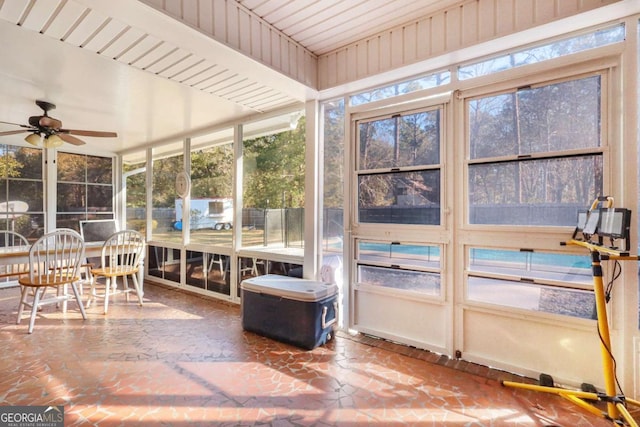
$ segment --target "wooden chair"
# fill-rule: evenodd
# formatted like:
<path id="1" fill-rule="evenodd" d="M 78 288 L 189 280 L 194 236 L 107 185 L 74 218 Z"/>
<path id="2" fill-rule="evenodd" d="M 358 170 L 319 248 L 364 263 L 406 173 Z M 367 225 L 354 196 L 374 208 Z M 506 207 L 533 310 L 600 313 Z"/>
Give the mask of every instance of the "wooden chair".
<path id="1" fill-rule="evenodd" d="M 20 277 L 18 281 L 21 287 L 21 298 L 18 310 L 17 325 L 21 320 L 24 307 L 31 307 L 31 313 L 28 332 L 32 334 L 38 309 L 44 305 L 51 304 L 62 305 L 62 311 L 66 313 L 68 300 L 75 298 L 83 318 L 87 318 L 77 285 L 80 280 L 80 266 L 84 259 L 84 242 L 79 233 L 70 229 L 57 229 L 39 238 L 29 249 L 29 264 L 28 273 Z M 53 296 L 45 295 L 49 289 L 55 289 L 57 293 Z M 68 284 L 72 287 L 73 295 L 68 294 Z M 32 296 L 31 303 L 27 300 Z"/>
<path id="2" fill-rule="evenodd" d="M 133 230 L 124 230 L 113 233 L 104 243 L 101 254 L 101 264 L 99 268 L 91 268 L 91 291 L 90 302 L 99 297 L 104 299 L 104 314 L 107 314 L 110 294 L 125 293 L 127 302 L 129 302 L 129 292 L 135 292 L 141 307 L 143 303 L 141 285 L 138 281 L 138 272 L 145 247 L 145 241 L 142 234 Z M 96 288 L 97 280 L 101 277 L 105 279 L 104 293 L 98 294 Z M 123 290 L 117 291 L 117 278 L 122 278 Z M 132 278 L 134 289 L 128 287 L 128 277 Z"/>

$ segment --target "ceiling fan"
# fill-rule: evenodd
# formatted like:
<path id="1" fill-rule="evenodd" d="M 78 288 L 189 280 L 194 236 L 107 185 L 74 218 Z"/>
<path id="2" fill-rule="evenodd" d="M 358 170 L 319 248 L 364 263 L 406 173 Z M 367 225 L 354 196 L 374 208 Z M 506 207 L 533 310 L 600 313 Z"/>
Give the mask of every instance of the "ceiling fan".
<path id="1" fill-rule="evenodd" d="M 31 133 L 24 139 L 28 142 L 33 145 L 51 148 L 60 146 L 65 142 L 75 145 L 82 145 L 86 143 L 73 135 L 97 137 L 117 137 L 117 133 L 111 132 L 69 129 L 62 128 L 62 122 L 49 116 L 48 112 L 56 108 L 55 104 L 40 100 L 34 101 L 44 112 L 41 116 L 29 116 L 28 125 L 1 121 L 1 123 L 18 126 L 23 129 L 18 130 L 6 131 L 0 132 L 0 136 L 11 135 L 26 132 Z"/>

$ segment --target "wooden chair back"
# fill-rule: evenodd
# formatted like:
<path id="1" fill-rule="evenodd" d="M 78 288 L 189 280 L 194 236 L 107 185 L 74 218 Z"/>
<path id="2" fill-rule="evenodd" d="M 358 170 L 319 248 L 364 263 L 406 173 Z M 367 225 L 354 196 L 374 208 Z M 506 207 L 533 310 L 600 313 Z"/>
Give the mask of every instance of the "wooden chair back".
<path id="1" fill-rule="evenodd" d="M 39 238 L 31 247 L 29 251 L 29 283 L 47 286 L 57 286 L 61 284 L 75 282 L 80 280 L 80 267 L 84 260 L 85 244 L 79 233 L 71 229 L 57 229 Z"/>

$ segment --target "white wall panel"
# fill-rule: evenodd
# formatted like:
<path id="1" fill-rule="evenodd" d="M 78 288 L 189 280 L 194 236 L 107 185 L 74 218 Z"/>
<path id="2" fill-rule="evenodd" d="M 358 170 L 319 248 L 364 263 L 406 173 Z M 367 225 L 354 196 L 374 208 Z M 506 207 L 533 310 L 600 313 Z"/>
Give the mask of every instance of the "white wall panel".
<path id="1" fill-rule="evenodd" d="M 404 28 L 391 32 L 391 38 L 389 47 L 391 60 L 390 66 L 393 67 L 401 66 L 405 61 L 405 54 L 404 49 L 405 43 L 403 43 L 404 37 Z M 411 27 L 414 28 L 414 26 Z"/>
<path id="2" fill-rule="evenodd" d="M 496 36 L 496 25 L 495 21 L 496 15 L 496 5 L 494 0 L 480 1 L 477 9 L 478 17 L 477 15 L 478 27 L 478 39 L 471 42 L 472 44 L 477 42 L 479 40 L 486 40 Z"/>
<path id="3" fill-rule="evenodd" d="M 155 0 L 142 0 L 157 9 L 200 30 L 204 33 L 256 60 L 271 67 L 287 76 L 316 88 L 317 84 L 317 60 L 316 56 L 282 32 L 270 25 L 259 16 L 254 12 L 233 0 L 173 0 L 169 1 Z M 275 13 L 289 13 L 287 8 L 276 8 Z"/>
<path id="4" fill-rule="evenodd" d="M 569 16 L 619 1 L 620 0 L 470 0 L 460 5 L 451 6 L 447 9 L 434 12 L 412 24 L 406 24 L 379 33 L 364 40 L 358 41 L 318 57 L 318 89 L 323 90 L 355 80 L 364 78 L 402 66 L 410 65 L 436 56 L 554 21 Z M 389 54 L 386 44 L 378 42 L 403 29 L 402 45 L 397 47 L 398 39 L 393 37 L 393 51 L 401 50 L 404 54 L 400 65 L 395 54 L 389 62 L 383 56 Z M 357 64 L 357 74 L 349 73 L 343 78 L 335 78 L 343 74 L 336 71 L 343 67 L 343 61 L 350 65 Z M 416 49 L 416 55 L 411 54 L 414 45 Z M 336 58 L 329 62 L 328 57 Z"/>
<path id="5" fill-rule="evenodd" d="M 552 20 L 557 13 L 557 0 L 535 0 L 534 17 L 535 22 L 547 22 Z"/>
<path id="6" fill-rule="evenodd" d="M 146 3 L 151 5 L 157 8 L 163 8 L 164 4 L 164 0 L 145 0 Z"/>
<path id="7" fill-rule="evenodd" d="M 333 69 L 337 68 L 339 70 L 343 68 L 341 63 L 345 63 L 346 73 L 346 80 L 336 80 L 335 78 L 339 73 L 334 73 L 334 84 L 343 81 L 352 81 L 357 79 L 358 72 L 357 59 L 358 61 L 357 55 L 354 54 L 355 47 L 350 47 L 341 52 L 343 55 L 338 62 Z M 321 66 L 317 68 L 322 69 Z"/>
<path id="8" fill-rule="evenodd" d="M 283 37 L 280 37 L 280 70 L 286 74 L 291 75 L 289 68 L 290 63 L 289 62 L 289 44 L 287 38 Z"/>
<path id="9" fill-rule="evenodd" d="M 461 44 L 465 46 L 469 45 L 479 39 L 478 2 L 474 1 L 467 4 L 461 9 Z"/>
<path id="10" fill-rule="evenodd" d="M 329 59 L 329 61 L 333 61 L 334 63 L 329 65 L 329 67 L 336 70 L 334 74 L 331 78 L 334 83 L 341 80 L 348 79 L 349 74 L 347 70 L 349 66 L 346 60 L 346 52 L 342 51 L 337 55 Z"/>
<path id="11" fill-rule="evenodd" d="M 281 69 L 281 54 L 280 52 L 281 46 L 279 34 L 273 34 L 273 31 L 270 38 L 271 50 L 271 65 L 277 69 Z"/>
<path id="12" fill-rule="evenodd" d="M 298 64 L 303 64 L 303 62 L 299 61 L 299 57 L 298 50 L 297 46 L 293 43 L 288 42 L 289 51 L 288 55 L 289 63 L 288 67 L 289 71 L 289 75 L 299 80 L 300 74 L 304 72 L 304 67 L 299 67 Z"/>
<path id="13" fill-rule="evenodd" d="M 182 15 L 182 19 L 189 24 L 196 28 L 200 26 L 199 19 L 200 18 L 199 13 L 199 0 L 183 0 Z"/>
<path id="14" fill-rule="evenodd" d="M 418 301 L 414 299 L 392 298 L 381 293 L 357 290 L 354 297 L 354 328 L 360 332 L 371 333 L 377 336 L 411 344 L 419 348 L 428 349 L 446 354 L 446 340 L 448 329 L 446 324 L 447 314 L 446 306 L 425 301 Z"/>
<path id="15" fill-rule="evenodd" d="M 199 15 L 198 20 L 198 28 L 206 34 L 213 35 L 213 6 L 212 2 L 215 0 L 199 0 L 198 7 L 198 11 Z"/>
<path id="16" fill-rule="evenodd" d="M 368 57 L 368 53 L 367 49 L 368 45 L 368 41 L 363 41 L 357 45 L 356 55 L 357 55 L 356 63 L 356 67 L 357 79 L 367 77 L 365 76 L 373 74 L 372 72 L 369 72 L 367 63 Z M 322 70 L 319 71 L 319 78 L 323 77 L 322 76 Z"/>
<path id="17" fill-rule="evenodd" d="M 449 50 L 457 48 L 461 45 L 462 36 L 461 19 L 462 14 L 460 7 L 456 7 L 445 12 L 444 19 L 445 29 L 444 27 L 445 35 L 445 49 Z"/>
<path id="18" fill-rule="evenodd" d="M 264 59 L 262 55 L 262 42 L 261 44 L 262 36 L 262 22 L 258 20 L 250 20 L 250 34 L 251 40 L 250 51 L 252 56 L 264 62 Z"/>
<path id="19" fill-rule="evenodd" d="M 417 56 L 417 44 L 420 42 L 416 33 L 417 31 L 417 25 L 409 25 L 404 27 L 403 26 L 402 41 L 402 45 L 394 44 L 397 46 L 402 46 L 403 58 L 403 62 L 412 62 L 416 60 Z M 399 51 L 400 49 L 396 47 Z"/>
<path id="20" fill-rule="evenodd" d="M 262 25 L 261 28 L 261 58 L 263 62 L 268 64 L 272 64 L 271 53 L 271 28 L 267 25 Z"/>
<path id="21" fill-rule="evenodd" d="M 541 372 L 553 376 L 555 380 L 572 385 L 578 385 L 584 382 L 602 387 L 603 383 L 599 342 L 595 324 L 571 327 L 568 322 L 552 321 L 539 321 L 533 324 L 533 316 L 499 316 L 495 311 L 485 312 L 468 309 L 464 311 L 463 332 L 464 336 L 462 352 L 463 359 L 486 364 L 489 360 L 495 367 L 528 374 L 535 379 Z M 521 366 L 513 366 L 517 362 Z"/>
<path id="22" fill-rule="evenodd" d="M 387 69 L 392 68 L 394 51 L 392 43 L 393 35 L 395 33 L 399 33 L 400 30 L 382 35 L 379 39 L 379 46 L 378 65 L 380 69 Z M 401 49 L 402 45 L 396 45 L 397 51 L 401 53 L 403 51 Z M 402 63 L 401 55 L 397 63 Z"/>
<path id="23" fill-rule="evenodd" d="M 237 5 L 233 2 L 227 2 L 226 13 L 226 25 L 227 29 L 226 36 L 225 43 L 234 48 L 240 50 L 240 40 L 239 11 Z"/>
<path id="24" fill-rule="evenodd" d="M 419 21 L 416 25 L 416 35 L 417 39 L 415 42 L 417 48 L 416 52 L 417 54 L 416 58 L 423 58 L 431 56 L 431 19 Z"/>
<path id="25" fill-rule="evenodd" d="M 513 3 L 517 0 L 497 0 L 496 5 L 496 30 L 497 34 L 507 34 L 513 31 L 515 27 L 515 13 L 516 5 Z M 527 1 L 523 2 L 527 4 Z"/>
<path id="26" fill-rule="evenodd" d="M 251 44 L 251 34 L 252 22 L 250 16 L 246 12 L 242 10 L 238 10 L 238 27 L 239 49 L 244 52 L 246 52 L 253 55 Z"/>
<path id="27" fill-rule="evenodd" d="M 367 54 L 365 70 L 366 75 L 376 74 L 380 72 L 379 63 L 379 56 L 386 53 L 381 52 L 380 47 L 380 36 L 368 40 L 366 52 Z"/>
<path id="28" fill-rule="evenodd" d="M 444 14 L 439 14 L 431 18 L 431 48 L 432 54 L 441 54 L 445 52 L 446 46 L 445 47 L 446 33 L 445 18 Z"/>
<path id="29" fill-rule="evenodd" d="M 178 2 L 174 1 L 163 1 L 162 4 L 162 8 L 168 13 L 173 16 L 178 18 L 182 18 L 182 1 Z"/>
<path id="30" fill-rule="evenodd" d="M 224 42 L 227 38 L 227 19 L 226 8 L 227 0 L 213 0 L 213 37 L 216 39 Z"/>
<path id="31" fill-rule="evenodd" d="M 534 20 L 534 0 L 519 0 L 516 8 L 515 9 L 514 24 L 514 28 L 528 28 L 533 26 Z"/>
<path id="32" fill-rule="evenodd" d="M 305 71 L 304 76 L 303 83 L 310 87 L 317 87 L 317 77 L 318 73 L 317 60 L 316 56 L 304 51 L 304 69 Z M 347 62 L 343 62 L 344 65 Z"/>

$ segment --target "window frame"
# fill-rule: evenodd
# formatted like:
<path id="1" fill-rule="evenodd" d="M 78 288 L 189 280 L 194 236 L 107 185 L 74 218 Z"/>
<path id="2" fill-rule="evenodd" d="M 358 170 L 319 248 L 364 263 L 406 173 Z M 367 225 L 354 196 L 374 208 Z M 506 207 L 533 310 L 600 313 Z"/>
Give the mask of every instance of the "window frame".
<path id="1" fill-rule="evenodd" d="M 427 227 L 433 229 L 443 229 L 445 225 L 445 155 L 444 143 L 446 138 L 447 114 L 447 102 L 438 97 L 435 102 L 429 102 L 419 101 L 361 113 L 355 113 L 351 115 L 353 140 L 358 142 L 353 144 L 352 183 L 352 195 L 351 199 L 352 209 L 352 223 L 354 227 L 363 229 L 379 227 L 383 225 L 390 228 L 419 227 Z M 439 191 L 439 213 L 440 219 L 439 224 L 416 224 L 394 223 L 360 222 L 359 193 L 358 185 L 361 177 L 382 174 L 421 172 L 433 171 L 438 169 L 440 186 Z M 429 164 L 369 169 L 359 169 L 360 157 L 360 137 L 359 122 L 373 122 L 392 118 L 398 115 L 404 116 L 433 111 L 439 111 L 439 130 L 438 163 Z"/>
<path id="2" fill-rule="evenodd" d="M 444 244 L 440 243 L 396 241 L 387 241 L 372 237 L 358 237 L 354 239 L 353 284 L 353 290 L 365 290 L 369 292 L 415 300 L 443 302 L 446 296 L 445 277 L 443 273 L 445 262 Z M 432 293 L 377 285 L 360 281 L 360 267 L 367 267 L 387 270 L 390 272 L 400 272 L 424 274 L 437 276 L 439 281 L 437 292 Z M 438 248 L 439 254 L 438 266 L 425 265 L 421 266 L 415 264 L 399 263 L 396 258 L 390 258 L 386 261 L 379 259 L 366 259 L 366 257 L 361 257 L 359 243 L 385 245 L 392 247 L 396 245 L 417 246 L 422 246 L 426 248 Z"/>
<path id="3" fill-rule="evenodd" d="M 617 101 L 613 95 L 620 90 L 620 55 L 610 52 L 598 59 L 592 59 L 593 51 L 586 54 L 577 54 L 582 60 L 569 61 L 567 57 L 553 62 L 563 61 L 564 66 L 543 69 L 537 64 L 510 71 L 512 78 L 490 83 L 483 77 L 478 79 L 485 83 L 480 87 L 474 87 L 458 92 L 459 107 L 457 111 L 464 117 L 457 128 L 459 135 L 457 140 L 461 147 L 456 155 L 457 163 L 462 169 L 459 200 L 462 210 L 457 222 L 456 233 L 458 243 L 457 254 L 464 259 L 464 267 L 460 275 L 463 285 L 463 307 L 502 313 L 524 314 L 540 319 L 559 319 L 573 325 L 589 325 L 593 320 L 562 314 L 519 308 L 513 306 L 473 300 L 469 298 L 469 277 L 512 281 L 516 283 L 522 279 L 522 283 L 553 289 L 581 292 L 592 292 L 592 284 L 578 284 L 568 285 L 562 281 L 537 279 L 531 282 L 517 276 L 500 275 L 469 270 L 469 248 L 482 249 L 524 251 L 548 253 L 559 251 L 565 254 L 585 255 L 584 251 L 570 247 L 559 248 L 562 242 L 570 239 L 575 226 L 543 225 L 526 225 L 474 224 L 469 222 L 470 203 L 469 198 L 469 165 L 498 160 L 504 161 L 504 157 L 483 158 L 476 161 L 471 160 L 470 126 L 467 100 L 514 91 L 523 86 L 540 87 L 596 75 L 600 75 L 600 146 L 595 148 L 554 152 L 554 157 L 565 152 L 571 155 L 596 153 L 602 157 L 602 192 L 609 194 L 615 181 L 614 169 L 616 162 L 611 144 L 618 135 L 616 131 L 621 122 L 613 115 L 617 108 Z M 530 158 L 546 158 L 545 154 L 533 153 Z M 586 209 L 593 200 L 584 200 Z"/>
<path id="4" fill-rule="evenodd" d="M 463 134 L 459 141 L 464 144 L 464 152 L 462 162 L 463 171 L 462 176 L 463 209 L 461 229 L 468 230 L 496 230 L 513 233 L 540 232 L 566 232 L 571 227 L 558 225 L 521 225 L 499 224 L 478 224 L 470 222 L 469 178 L 470 174 L 469 169 L 471 165 L 538 160 L 573 157 L 583 155 L 600 155 L 602 159 L 602 189 L 605 194 L 610 190 L 611 176 L 611 164 L 609 142 L 612 136 L 610 132 L 611 111 L 613 107 L 610 101 L 614 83 L 611 69 L 618 63 L 607 58 L 603 61 L 589 61 L 562 68 L 553 72 L 531 75 L 526 78 L 516 78 L 480 88 L 459 92 L 460 108 L 463 119 Z M 592 148 L 554 151 L 552 155 L 545 153 L 532 153 L 518 160 L 519 155 L 500 156 L 477 159 L 471 159 L 469 109 L 469 100 L 515 92 L 523 86 L 537 88 L 589 77 L 600 75 L 600 146 Z M 585 200 L 583 204 L 587 207 L 593 200 Z"/>

